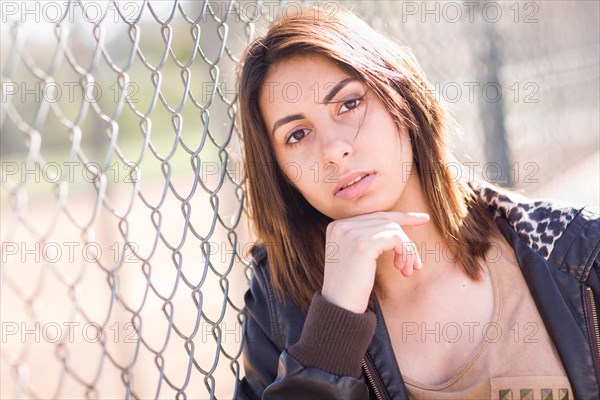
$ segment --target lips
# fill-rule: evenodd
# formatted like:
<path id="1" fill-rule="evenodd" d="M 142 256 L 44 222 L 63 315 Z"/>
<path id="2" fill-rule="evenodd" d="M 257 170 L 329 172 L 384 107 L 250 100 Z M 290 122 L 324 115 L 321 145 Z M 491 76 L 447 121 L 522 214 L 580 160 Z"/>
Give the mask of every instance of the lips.
<path id="1" fill-rule="evenodd" d="M 349 199 L 356 198 L 366 191 L 373 179 L 374 175 L 374 171 L 361 171 L 348 174 L 341 178 L 334 190 L 334 196 L 338 198 Z"/>
<path id="2" fill-rule="evenodd" d="M 356 178 L 350 182 L 344 185 L 339 189 L 342 190 L 343 190 L 348 187 L 359 181 L 369 175 L 363 175 Z"/>

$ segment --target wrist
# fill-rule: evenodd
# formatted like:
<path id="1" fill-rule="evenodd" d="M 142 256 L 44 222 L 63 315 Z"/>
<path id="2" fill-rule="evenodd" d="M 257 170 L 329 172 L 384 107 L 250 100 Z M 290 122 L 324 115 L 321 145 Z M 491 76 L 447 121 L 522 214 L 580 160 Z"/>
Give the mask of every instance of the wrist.
<path id="1" fill-rule="evenodd" d="M 341 308 L 326 301 L 320 293 L 316 293 L 311 302 L 301 336 L 299 341 L 288 349 L 288 353 L 307 368 L 319 368 L 337 375 L 348 375 L 358 378 L 361 373 L 361 363 L 368 346 L 372 339 L 376 325 L 376 318 L 374 313 L 370 311 L 361 314 L 357 314 Z"/>
<path id="2" fill-rule="evenodd" d="M 368 296 L 366 300 L 361 299 L 362 296 L 357 296 L 356 293 L 352 294 L 342 294 L 334 292 L 328 292 L 324 287 L 321 292 L 321 295 L 323 299 L 332 304 L 356 314 L 362 314 L 366 312 L 368 304 Z"/>

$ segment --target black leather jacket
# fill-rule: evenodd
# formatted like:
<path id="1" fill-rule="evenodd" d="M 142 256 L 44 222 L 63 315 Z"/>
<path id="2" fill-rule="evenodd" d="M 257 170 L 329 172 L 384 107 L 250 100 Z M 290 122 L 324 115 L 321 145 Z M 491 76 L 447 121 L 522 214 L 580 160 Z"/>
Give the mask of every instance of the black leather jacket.
<path id="1" fill-rule="evenodd" d="M 586 210 L 559 209 L 546 202 L 517 202 L 486 187 L 479 193 L 480 197 L 495 214 L 495 220 L 503 235 L 514 250 L 521 269 L 548 332 L 554 343 L 571 384 L 574 399 L 600 399 L 600 334 L 597 311 L 600 307 L 600 218 Z M 257 248 L 253 254 L 255 262 L 255 273 L 246 296 L 246 313 L 244 354 L 245 378 L 238 382 L 236 399 L 290 399 L 294 398 L 315 399 L 408 399 L 408 394 L 395 358 L 381 311 L 376 302 L 373 310 L 377 318 L 375 333 L 362 361 L 362 377 L 339 376 L 317 368 L 306 368 L 285 350 L 299 340 L 306 317 L 295 303 L 277 301 L 270 281 L 265 249 Z"/>

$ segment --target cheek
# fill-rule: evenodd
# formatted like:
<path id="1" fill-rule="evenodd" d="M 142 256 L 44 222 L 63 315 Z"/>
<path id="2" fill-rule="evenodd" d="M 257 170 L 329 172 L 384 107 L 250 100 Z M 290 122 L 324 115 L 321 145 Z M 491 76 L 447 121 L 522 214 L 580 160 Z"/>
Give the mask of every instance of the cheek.
<path id="1" fill-rule="evenodd" d="M 282 151 L 275 151 L 275 156 L 279 169 L 288 180 L 289 183 L 298 189 L 308 188 L 315 179 L 314 178 L 319 172 L 315 169 L 319 164 L 312 149 L 297 149 L 288 152 Z"/>
<path id="2" fill-rule="evenodd" d="M 277 167 L 286 179 L 287 179 L 288 183 L 294 187 L 298 188 L 298 184 L 302 177 L 302 169 L 300 165 L 294 160 L 276 151 L 275 156 L 277 164 Z"/>
<path id="3" fill-rule="evenodd" d="M 386 113 L 382 113 L 381 118 L 374 126 L 371 126 L 371 130 L 373 134 L 369 141 L 371 146 L 376 146 L 381 153 L 394 158 L 398 157 L 404 159 L 410 150 L 410 142 L 408 138 L 408 133 L 398 127 L 391 117 Z"/>
<path id="4" fill-rule="evenodd" d="M 288 178 L 288 183 L 300 191 L 302 187 L 303 173 L 302 168 L 296 163 L 292 162 L 290 163 L 286 163 L 283 167 L 283 174 Z"/>
<path id="5" fill-rule="evenodd" d="M 375 102 L 374 104 L 369 105 L 369 108 L 367 112 L 367 118 L 363 124 L 363 128 L 368 130 L 373 135 L 372 139 L 378 138 L 380 139 L 388 145 L 390 145 L 392 139 L 392 135 L 395 135 L 398 139 L 402 133 L 392 116 L 388 111 L 383 104 L 379 102 Z M 398 144 L 397 140 L 394 144 Z"/>

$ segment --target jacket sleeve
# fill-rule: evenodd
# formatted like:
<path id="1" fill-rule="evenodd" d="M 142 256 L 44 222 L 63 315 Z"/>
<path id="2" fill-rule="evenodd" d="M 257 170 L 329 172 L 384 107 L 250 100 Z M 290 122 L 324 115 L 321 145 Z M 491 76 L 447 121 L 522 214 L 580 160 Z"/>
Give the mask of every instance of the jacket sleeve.
<path id="1" fill-rule="evenodd" d="M 245 297 L 245 320 L 243 356 L 245 376 L 238 384 L 236 394 L 238 399 L 285 399 L 304 398 L 353 399 L 369 399 L 369 393 L 361 372 L 362 359 L 373 336 L 376 323 L 374 315 L 370 310 L 363 314 L 356 314 L 327 302 L 317 291 L 312 299 L 299 341 L 284 350 L 278 343 L 284 343 L 280 328 L 274 296 L 264 269 L 255 268 L 255 273 Z"/>

